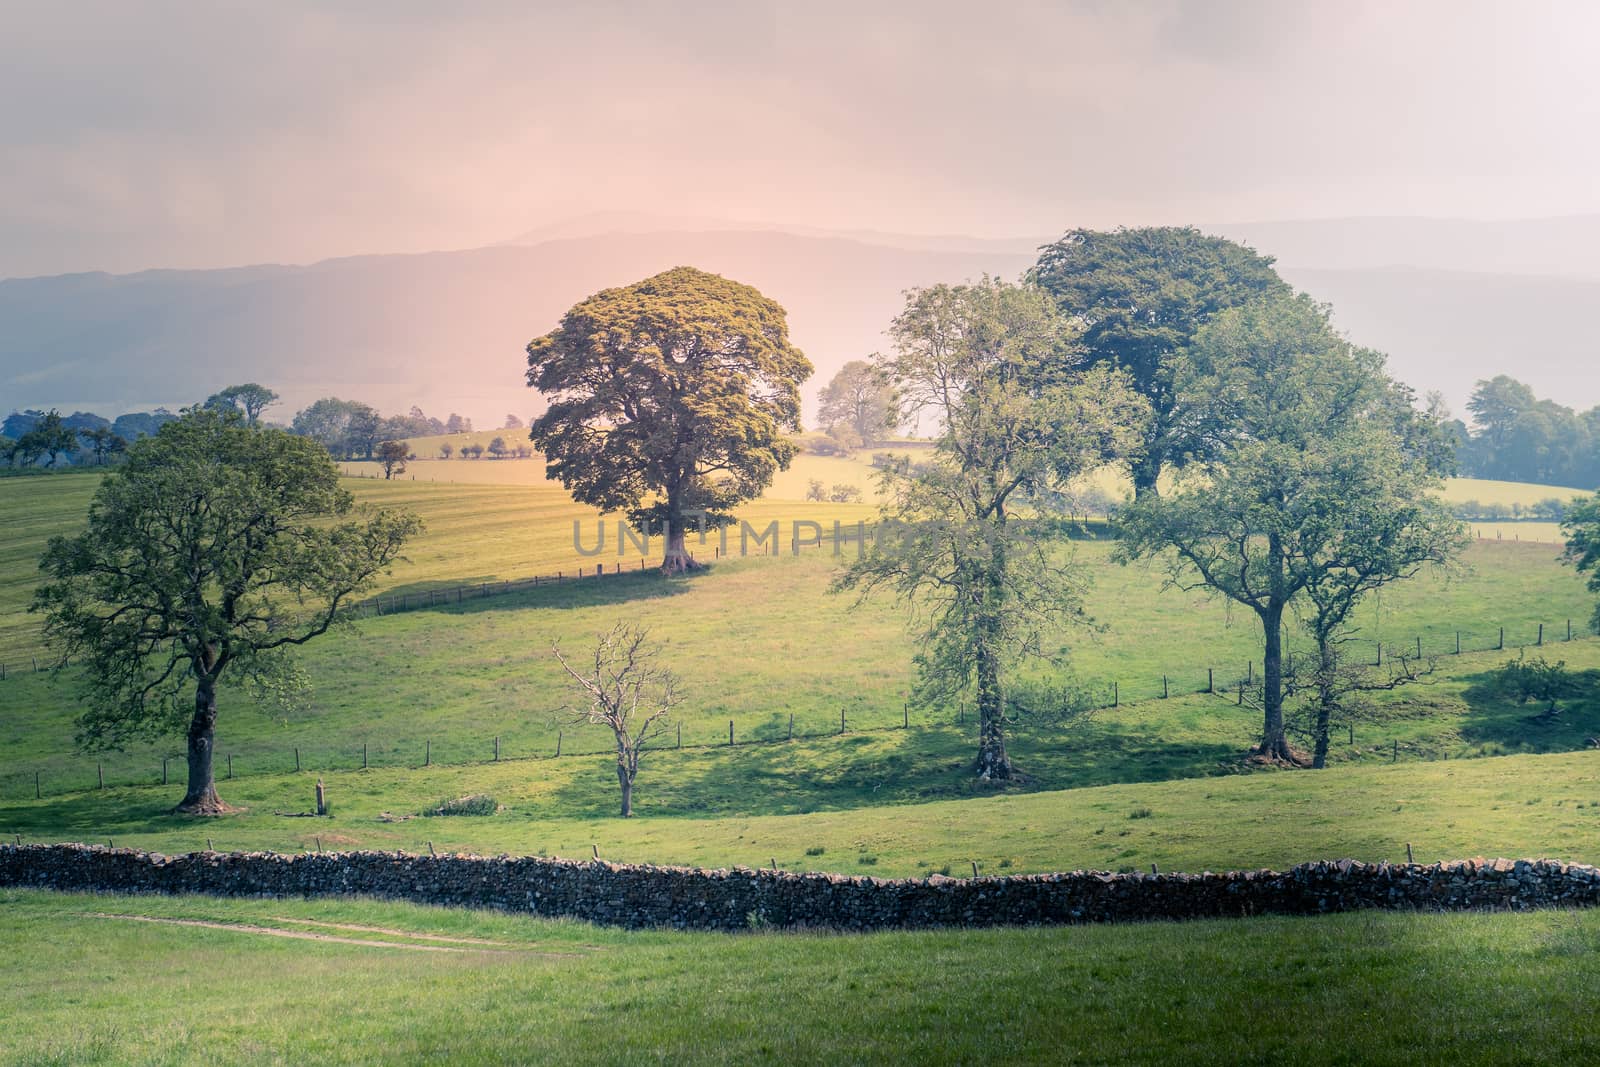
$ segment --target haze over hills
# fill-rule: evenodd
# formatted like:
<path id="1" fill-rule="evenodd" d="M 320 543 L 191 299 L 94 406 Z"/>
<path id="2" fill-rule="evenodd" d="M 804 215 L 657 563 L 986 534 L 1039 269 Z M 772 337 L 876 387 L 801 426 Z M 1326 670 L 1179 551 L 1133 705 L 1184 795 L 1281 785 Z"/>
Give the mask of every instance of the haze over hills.
<path id="1" fill-rule="evenodd" d="M 610 213 L 575 219 L 484 248 L 411 255 L 359 256 L 304 265 L 42 277 L 0 282 L 0 408 L 81 408 L 106 413 L 193 402 L 229 382 L 250 379 L 271 383 L 286 399 L 272 414 L 281 419 L 322 394 L 362 399 L 389 412 L 420 404 L 432 415 L 458 411 L 486 426 L 510 411 L 526 417 L 539 403 L 522 382 L 522 347 L 587 293 L 689 263 L 753 284 L 788 308 L 792 337 L 818 368 L 808 398 L 845 362 L 874 352 L 907 287 L 982 275 L 1017 276 L 1051 235 L 1002 239 L 828 231 L 721 220 Z M 1501 223 L 1422 219 L 1350 219 L 1204 226 L 1278 256 L 1285 278 L 1335 307 L 1337 321 L 1356 341 L 1389 352 L 1394 373 L 1420 390 L 1442 389 L 1459 412 L 1476 378 L 1507 372 L 1565 403 L 1585 408 L 1600 401 L 1587 309 L 1600 305 L 1600 272 L 1583 253 L 1600 238 L 1600 216 Z"/>

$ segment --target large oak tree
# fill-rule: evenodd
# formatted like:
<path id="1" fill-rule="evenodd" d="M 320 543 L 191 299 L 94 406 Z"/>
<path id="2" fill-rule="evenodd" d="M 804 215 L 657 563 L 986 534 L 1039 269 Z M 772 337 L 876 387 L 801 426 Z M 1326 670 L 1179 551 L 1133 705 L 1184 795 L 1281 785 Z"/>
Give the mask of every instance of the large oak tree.
<path id="1" fill-rule="evenodd" d="M 778 470 L 786 469 L 796 452 L 788 434 L 799 429 L 799 386 L 813 367 L 789 341 L 784 309 L 753 288 L 694 268 L 678 267 L 626 287 L 603 290 L 568 310 L 556 330 L 528 344 L 528 384 L 545 394 L 549 408 L 530 425 L 530 437 L 547 459 L 547 470 L 581 501 L 607 511 L 624 511 L 637 529 L 665 533 L 663 572 L 677 573 L 697 567 L 684 542 L 688 525 L 715 527 L 733 522 L 731 508 L 760 494 Z"/>
<path id="2" fill-rule="evenodd" d="M 414 515 L 381 511 L 357 521 L 344 521 L 354 504 L 327 452 L 314 441 L 281 431 L 248 426 L 240 415 L 196 407 L 129 448 L 126 463 L 107 475 L 96 492 L 83 533 L 51 539 L 40 563 L 48 578 L 36 593 L 33 609 L 45 613 L 47 637 L 72 661 L 82 663 L 87 708 L 79 718 L 80 740 L 92 746 L 118 747 L 127 741 L 183 731 L 187 739 L 188 787 L 178 812 L 215 815 L 226 810 L 214 786 L 213 761 L 219 685 L 225 677 L 242 677 L 270 686 L 292 679 L 289 651 L 328 631 L 371 580 L 398 558 L 402 545 L 421 528 Z"/>
<path id="3" fill-rule="evenodd" d="M 1043 250 L 1029 277 L 1053 295 L 1062 313 L 1079 324 L 1083 349 L 1089 363 L 1105 363 L 1124 370 L 1153 409 L 1142 446 L 1129 460 L 1137 496 L 1155 492 L 1163 469 L 1182 464 L 1198 446 L 1184 417 L 1173 379 L 1197 330 L 1221 310 L 1290 291 L 1272 268 L 1273 260 L 1235 242 L 1205 234 L 1192 227 L 1152 227 L 1111 231 L 1073 230 Z"/>

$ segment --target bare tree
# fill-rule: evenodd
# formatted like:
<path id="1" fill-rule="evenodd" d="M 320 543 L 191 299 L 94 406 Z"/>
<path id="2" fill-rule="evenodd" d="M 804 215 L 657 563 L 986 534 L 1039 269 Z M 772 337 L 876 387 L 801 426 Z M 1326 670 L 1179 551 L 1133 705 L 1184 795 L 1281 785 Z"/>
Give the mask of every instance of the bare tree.
<path id="1" fill-rule="evenodd" d="M 620 622 L 598 637 L 590 662 L 583 663 L 583 670 L 573 668 L 555 642 L 550 649 L 589 704 L 570 721 L 607 726 L 613 733 L 616 750 L 616 768 L 621 790 L 621 816 L 632 817 L 632 792 L 641 757 L 652 740 L 664 734 L 671 708 L 678 702 L 678 679 L 671 671 L 657 662 L 659 651 L 650 638 L 649 629 Z"/>

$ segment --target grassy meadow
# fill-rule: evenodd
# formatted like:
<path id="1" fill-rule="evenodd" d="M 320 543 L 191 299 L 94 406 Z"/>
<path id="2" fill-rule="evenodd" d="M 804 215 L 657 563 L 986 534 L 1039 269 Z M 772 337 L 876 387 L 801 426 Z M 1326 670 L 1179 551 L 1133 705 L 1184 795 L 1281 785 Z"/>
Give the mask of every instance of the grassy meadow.
<path id="1" fill-rule="evenodd" d="M 1420 1048 L 1439 1060 L 1472 1060 L 1495 1047 L 1497 1062 L 1584 1062 L 1600 1056 L 1600 1036 L 1589 1020 L 1600 983 L 1600 915 L 1562 913 L 1480 916 L 1377 914 L 1019 930 L 941 931 L 842 936 L 819 933 L 740 936 L 603 930 L 579 924 L 370 901 L 118 898 L 0 890 L 0 938 L 28 965 L 9 976 L 0 1060 L 20 1064 L 644 1062 L 1107 1062 L 1413 1062 Z"/>
<path id="2" fill-rule="evenodd" d="M 1282 867 L 1322 857 L 1421 861 L 1496 854 L 1600 862 L 1599 641 L 1583 631 L 1593 594 L 1525 522 L 1474 542 L 1458 567 L 1389 589 L 1362 607 L 1356 656 L 1421 647 L 1432 672 L 1337 723 L 1328 771 L 1267 771 L 1244 758 L 1260 722 L 1234 685 L 1260 669 L 1258 623 L 1222 601 L 1170 588 L 1160 567 L 1116 565 L 1110 542 L 1090 536 L 1063 546 L 1092 578 L 1085 604 L 1094 624 L 1051 634 L 1018 685 L 1061 686 L 1092 714 L 1037 712 L 1011 724 L 1009 749 L 1025 777 L 1002 790 L 971 779 L 976 724 L 962 708 L 909 705 L 917 647 L 904 606 L 828 592 L 840 562 L 827 546 L 789 552 L 792 521 L 869 522 L 874 506 L 804 502 L 809 480 L 871 488 L 870 450 L 849 458 L 806 455 L 742 516 L 756 530 L 780 522 L 778 553 L 698 550 L 713 566 L 687 579 L 662 579 L 631 544 L 619 558 L 613 519 L 602 555 L 579 556 L 572 528 L 592 547 L 598 516 L 543 479 L 538 461 L 424 460 L 393 482 L 346 467 L 361 504 L 413 508 L 429 526 L 377 592 L 391 598 L 563 571 L 563 582 L 359 619 L 302 651 L 312 697 L 291 712 L 256 705 L 238 686 L 225 689 L 218 729 L 218 787 L 236 813 L 205 821 L 171 815 L 184 775 L 177 737 L 94 755 L 74 747 L 75 673 L 31 671 L 36 621 L 24 613 L 43 541 L 82 522 L 95 475 L 0 480 L 8 537 L 0 548 L 0 736 L 0 832 L 31 841 L 96 841 L 161 850 L 366 848 L 559 855 L 706 866 L 764 866 L 882 876 L 1049 871 Z M 28 966 L 10 984 L 0 1061 L 23 1063 L 339 1062 L 671 1059 L 1085 1062 L 1211 1058 L 1218 1062 L 1407 1059 L 1418 1046 L 1447 1059 L 1494 1046 L 1585 1060 L 1600 1050 L 1585 1013 L 1600 985 L 1600 917 L 1592 915 L 1372 915 L 1068 929 L 736 936 L 605 930 L 573 923 L 366 901 L 148 899 L 0 891 L 0 936 Z M 652 626 L 686 685 L 675 728 L 644 758 L 631 819 L 618 819 L 607 735 L 574 723 L 550 643 L 576 650 L 620 617 Z M 1566 662 L 1583 688 L 1550 708 L 1508 699 L 1494 672 L 1519 654 Z M 496 801 L 490 816 L 428 816 L 444 801 L 485 793 Z M 332 814 L 304 819 L 320 778 Z M 1254 1028 L 1242 1022 L 1268 1011 L 1294 1025 Z"/>

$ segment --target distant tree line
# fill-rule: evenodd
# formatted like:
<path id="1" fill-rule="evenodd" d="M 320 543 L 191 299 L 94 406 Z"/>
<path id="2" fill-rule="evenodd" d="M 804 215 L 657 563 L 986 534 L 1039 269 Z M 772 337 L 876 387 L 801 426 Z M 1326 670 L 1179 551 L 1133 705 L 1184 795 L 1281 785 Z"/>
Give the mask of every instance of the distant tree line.
<path id="1" fill-rule="evenodd" d="M 1472 425 L 1450 416 L 1435 393 L 1429 399 L 1433 413 L 1443 419 L 1455 440 L 1459 472 L 1470 477 L 1591 489 L 1600 486 L 1600 405 L 1579 413 L 1552 400 L 1537 398 L 1529 386 L 1503 374 L 1492 379 L 1479 381 L 1467 405 Z"/>

